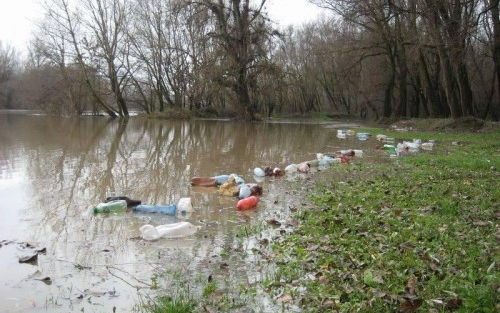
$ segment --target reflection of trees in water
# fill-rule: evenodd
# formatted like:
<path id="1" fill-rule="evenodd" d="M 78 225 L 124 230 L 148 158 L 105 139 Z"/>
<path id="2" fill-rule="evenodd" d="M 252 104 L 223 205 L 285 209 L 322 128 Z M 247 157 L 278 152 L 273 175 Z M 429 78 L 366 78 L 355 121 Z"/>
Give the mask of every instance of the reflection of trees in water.
<path id="1" fill-rule="evenodd" d="M 126 269 L 134 274 L 145 270 L 139 265 L 145 259 L 160 254 L 159 262 L 173 266 L 168 260 L 173 251 L 182 251 L 193 263 L 189 270 L 197 267 L 201 273 L 209 273 L 214 256 L 225 250 L 233 251 L 240 242 L 234 235 L 234 226 L 245 223 L 235 209 L 236 199 L 220 196 L 215 192 L 198 192 L 190 187 L 191 177 L 236 173 L 253 183 L 253 167 L 270 165 L 284 167 L 289 164 L 313 158 L 314 153 L 324 151 L 336 134 L 321 127 L 310 125 L 300 125 L 203 121 L 172 121 L 133 119 L 112 120 L 91 118 L 71 119 L 54 119 L 47 117 L 27 118 L 9 123 L 9 132 L 2 132 L 2 142 L 18 143 L 15 152 L 0 148 L 1 157 L 5 159 L 16 153 L 21 153 L 30 185 L 31 209 L 41 216 L 34 226 L 32 237 L 41 242 L 47 241 L 47 250 L 80 265 L 127 263 Z M 196 211 L 189 220 L 203 227 L 196 241 L 187 241 L 180 247 L 169 247 L 172 242 L 149 243 L 129 239 L 139 235 L 138 228 L 148 221 L 133 214 L 113 217 L 93 216 L 90 212 L 92 207 L 114 193 L 139 199 L 148 204 L 167 204 L 177 202 L 180 197 L 192 197 Z M 175 220 L 155 216 L 154 224 Z M 255 217 L 266 210 L 265 205 L 261 205 Z M 242 273 L 235 271 L 227 274 L 235 278 Z M 48 265 L 56 272 L 59 265 L 56 263 Z"/>
<path id="2" fill-rule="evenodd" d="M 285 166 L 293 162 L 299 162 L 313 157 L 314 152 L 323 151 L 330 137 L 322 127 L 307 125 L 268 124 L 204 121 L 170 121 L 144 120 L 71 119 L 57 120 L 39 117 L 30 121 L 30 129 L 24 129 L 14 122 L 12 131 L 17 137 L 20 133 L 28 151 L 25 156 L 28 176 L 32 184 L 31 195 L 35 201 L 34 206 L 43 210 L 43 225 L 53 225 L 56 233 L 67 231 L 66 227 L 72 224 L 68 218 L 76 218 L 112 194 L 124 194 L 151 204 L 167 204 L 177 202 L 180 197 L 191 196 L 190 181 L 192 177 L 234 173 L 241 175 L 248 181 L 253 181 L 252 171 L 255 166 Z M 201 207 L 202 218 L 213 218 L 221 212 L 211 212 L 209 206 L 215 205 L 219 211 L 233 205 L 234 199 L 219 199 L 218 195 L 195 194 L 198 200 L 213 202 Z"/>

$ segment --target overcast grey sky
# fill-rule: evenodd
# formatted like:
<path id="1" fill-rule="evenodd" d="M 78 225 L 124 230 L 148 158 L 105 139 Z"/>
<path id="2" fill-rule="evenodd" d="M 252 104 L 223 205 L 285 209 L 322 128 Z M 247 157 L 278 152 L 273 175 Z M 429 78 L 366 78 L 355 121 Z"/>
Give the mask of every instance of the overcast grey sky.
<path id="1" fill-rule="evenodd" d="M 0 0 L 0 40 L 4 45 L 7 44 L 21 50 L 25 48 L 29 40 L 34 20 L 41 18 L 41 9 L 39 0 Z M 305 22 L 315 19 L 321 11 L 316 7 L 305 0 L 268 0 L 267 3 L 268 10 L 271 18 L 283 26 L 291 24 L 299 25 Z"/>

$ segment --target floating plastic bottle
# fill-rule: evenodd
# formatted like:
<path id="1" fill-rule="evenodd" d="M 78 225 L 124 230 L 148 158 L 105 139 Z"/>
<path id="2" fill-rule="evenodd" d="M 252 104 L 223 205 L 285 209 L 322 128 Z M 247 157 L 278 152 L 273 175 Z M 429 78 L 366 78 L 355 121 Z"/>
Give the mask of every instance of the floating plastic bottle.
<path id="1" fill-rule="evenodd" d="M 188 222 L 183 221 L 183 222 L 174 223 L 170 224 L 156 226 L 150 225 L 144 225 L 139 229 L 141 233 L 141 237 L 145 240 L 156 240 L 160 238 L 170 238 L 170 239 L 187 237 L 196 233 L 199 228 Z"/>
<path id="2" fill-rule="evenodd" d="M 357 157 L 363 157 L 363 150 L 357 149 L 352 150 L 354 151 L 354 156 Z"/>
<path id="3" fill-rule="evenodd" d="M 412 142 L 404 141 L 403 143 L 403 147 L 409 152 L 414 152 L 412 153 L 418 152 L 418 151 L 420 147 L 420 143 L 416 142 Z M 399 144 L 398 145 L 399 147 Z"/>
<path id="4" fill-rule="evenodd" d="M 225 183 L 230 179 L 228 178 L 234 177 L 237 184 L 240 185 L 245 183 L 243 179 L 236 174 L 233 173 L 229 175 L 218 175 L 211 178 L 215 179 L 218 185 L 221 185 Z"/>
<path id="5" fill-rule="evenodd" d="M 434 146 L 434 141 L 428 141 L 430 142 L 426 142 L 421 144 L 421 148 L 425 150 L 432 150 Z"/>
<path id="6" fill-rule="evenodd" d="M 317 153 L 317 159 L 319 162 L 319 166 L 324 166 L 337 163 L 341 163 L 341 162 L 340 158 L 334 158 L 330 156 L 322 154 L 323 153 Z"/>
<path id="7" fill-rule="evenodd" d="M 363 141 L 369 140 L 368 139 L 369 134 L 367 133 L 357 133 L 356 135 L 358 139 L 358 140 Z"/>
<path id="8" fill-rule="evenodd" d="M 239 189 L 239 193 L 238 197 L 239 199 L 243 199 L 247 198 L 251 196 L 252 192 L 251 188 L 247 185 L 242 185 Z"/>
<path id="9" fill-rule="evenodd" d="M 285 173 L 293 173 L 297 172 L 298 168 L 298 165 L 296 164 L 291 164 L 285 167 Z"/>
<path id="10" fill-rule="evenodd" d="M 238 201 L 236 207 L 239 210 L 247 210 L 255 208 L 258 204 L 260 199 L 254 196 L 251 196 L 249 197 Z"/>
<path id="11" fill-rule="evenodd" d="M 341 156 L 354 156 L 355 152 L 353 151 L 355 150 L 349 149 L 345 150 L 340 150 L 339 153 Z"/>
<path id="12" fill-rule="evenodd" d="M 285 173 L 278 167 L 275 167 L 272 171 L 272 175 L 275 176 L 281 176 Z"/>
<path id="13" fill-rule="evenodd" d="M 243 178 L 242 178 L 236 174 L 233 173 L 229 175 L 230 179 L 232 177 L 234 177 L 236 184 L 239 185 L 245 184 L 245 182 Z"/>
<path id="14" fill-rule="evenodd" d="M 249 183 L 251 184 L 245 184 L 250 188 L 251 194 L 252 195 L 261 195 L 263 194 L 263 190 L 262 186 L 259 185 L 254 183 Z"/>
<path id="15" fill-rule="evenodd" d="M 184 198 L 179 199 L 177 206 L 177 210 L 178 214 L 185 214 L 192 213 L 194 210 L 192 206 L 191 199 L 186 197 Z"/>
<path id="16" fill-rule="evenodd" d="M 146 213 L 159 213 L 169 215 L 176 215 L 177 213 L 177 206 L 176 204 L 164 205 L 148 205 L 142 204 L 133 208 L 134 211 Z"/>
<path id="17" fill-rule="evenodd" d="M 307 162 L 303 162 L 299 164 L 297 170 L 299 171 L 297 172 L 304 173 L 308 173 L 310 170 L 310 166 L 308 162 L 306 161 Z"/>
<path id="18" fill-rule="evenodd" d="M 386 144 L 383 146 L 383 150 L 388 151 L 386 152 L 394 153 L 395 155 L 396 151 L 396 147 L 394 145 Z"/>
<path id="19" fill-rule="evenodd" d="M 99 203 L 98 205 L 94 207 L 93 212 L 96 213 L 104 213 L 119 212 L 123 212 L 127 210 L 127 201 L 125 200 L 114 200 L 107 202 L 103 203 Z"/>
<path id="20" fill-rule="evenodd" d="M 265 175 L 265 173 L 263 169 L 257 167 L 255 168 L 254 169 L 254 175 L 258 177 L 264 177 Z"/>
<path id="21" fill-rule="evenodd" d="M 230 176 L 231 175 L 218 175 L 211 178 L 215 179 L 218 185 L 221 185 L 228 181 L 228 180 Z"/>

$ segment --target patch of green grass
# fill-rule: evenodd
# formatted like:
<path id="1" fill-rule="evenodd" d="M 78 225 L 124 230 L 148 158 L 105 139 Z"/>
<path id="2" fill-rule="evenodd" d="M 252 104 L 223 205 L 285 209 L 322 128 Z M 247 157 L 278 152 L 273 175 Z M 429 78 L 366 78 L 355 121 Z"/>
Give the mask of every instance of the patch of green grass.
<path id="1" fill-rule="evenodd" d="M 316 208 L 300 210 L 296 217 L 301 222 L 297 230 L 272 245 L 278 265 L 277 281 L 268 283 L 293 296 L 292 303 L 299 303 L 306 312 L 451 312 L 493 312 L 499 309 L 499 247 L 500 232 L 498 225 L 500 210 L 500 132 L 489 133 L 451 134 L 409 133 L 388 133 L 398 140 L 420 138 L 424 140 L 435 139 L 438 143 L 433 151 L 405 156 L 386 164 L 356 164 L 332 167 L 332 175 L 349 178 L 342 182 L 335 179 L 322 184 L 310 198 Z M 295 290 L 307 290 L 299 294 Z"/>
<path id="2" fill-rule="evenodd" d="M 204 287 L 203 292 L 203 296 L 206 297 L 210 296 L 211 295 L 217 290 L 217 286 L 215 282 L 210 282 Z"/>
<path id="3" fill-rule="evenodd" d="M 145 313 L 189 313 L 196 312 L 195 309 L 196 302 L 188 296 L 180 295 L 173 297 L 159 297 L 154 299 L 150 299 L 147 301 L 140 304 L 139 307 L 138 312 Z"/>

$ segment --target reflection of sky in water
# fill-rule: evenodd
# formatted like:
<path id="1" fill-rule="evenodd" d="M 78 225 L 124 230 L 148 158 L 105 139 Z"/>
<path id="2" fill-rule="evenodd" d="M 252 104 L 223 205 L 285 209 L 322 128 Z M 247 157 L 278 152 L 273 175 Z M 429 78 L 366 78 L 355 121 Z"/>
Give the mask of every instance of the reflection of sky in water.
<path id="1" fill-rule="evenodd" d="M 23 228 L 23 224 L 21 223 L 22 215 L 26 205 L 26 197 L 29 197 L 25 193 L 26 187 L 26 183 L 20 173 L 15 173 L 9 172 L 9 178 L 0 177 L 0 240 L 23 239 L 19 237 L 24 233 Z"/>

